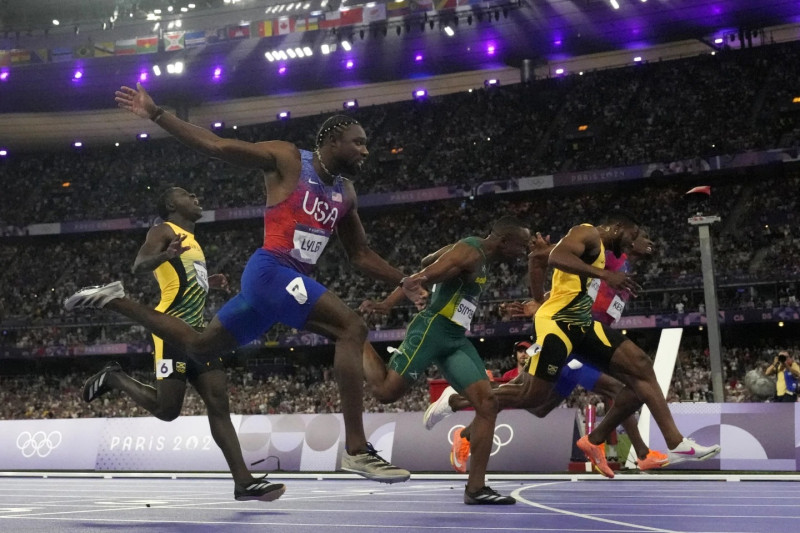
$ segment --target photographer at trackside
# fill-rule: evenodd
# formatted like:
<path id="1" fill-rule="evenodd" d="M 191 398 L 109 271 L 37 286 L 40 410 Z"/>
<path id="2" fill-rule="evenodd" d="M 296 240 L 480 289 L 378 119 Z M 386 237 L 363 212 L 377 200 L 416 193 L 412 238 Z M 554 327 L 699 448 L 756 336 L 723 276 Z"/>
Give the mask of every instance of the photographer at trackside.
<path id="1" fill-rule="evenodd" d="M 765 371 L 765 375 L 769 376 L 773 374 L 777 375 L 776 391 L 775 402 L 797 402 L 797 389 L 800 378 L 800 366 L 793 359 L 787 350 L 781 350 L 772 363 Z"/>

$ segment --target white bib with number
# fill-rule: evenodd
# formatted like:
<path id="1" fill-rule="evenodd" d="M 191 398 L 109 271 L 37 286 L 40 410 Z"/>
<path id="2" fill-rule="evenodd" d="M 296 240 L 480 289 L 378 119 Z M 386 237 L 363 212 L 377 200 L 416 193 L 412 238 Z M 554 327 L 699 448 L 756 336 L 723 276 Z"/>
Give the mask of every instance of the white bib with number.
<path id="1" fill-rule="evenodd" d="M 477 308 L 477 304 L 469 299 L 463 298 L 456 306 L 450 319 L 454 322 L 469 330 L 474 314 Z"/>
<path id="2" fill-rule="evenodd" d="M 597 297 L 601 283 L 601 280 L 597 278 L 592 278 L 588 285 L 587 289 L 587 293 L 594 302 Z"/>
<path id="3" fill-rule="evenodd" d="M 309 264 L 316 264 L 325 248 L 330 238 L 328 233 L 323 230 L 297 225 L 294 233 L 293 240 L 294 248 L 291 252 L 291 255 L 301 262 Z"/>
<path id="4" fill-rule="evenodd" d="M 193 265 L 196 275 L 196 279 L 199 285 L 203 288 L 206 293 L 209 291 L 208 275 L 205 263 L 200 261 L 194 261 Z"/>
<path id="5" fill-rule="evenodd" d="M 163 359 L 157 362 L 156 375 L 157 378 L 164 378 L 170 376 L 173 372 L 173 360 L 169 359 Z"/>
<path id="6" fill-rule="evenodd" d="M 615 320 L 619 320 L 623 311 L 625 306 L 625 302 L 619 295 L 615 295 L 607 310 L 607 314 L 614 318 Z"/>

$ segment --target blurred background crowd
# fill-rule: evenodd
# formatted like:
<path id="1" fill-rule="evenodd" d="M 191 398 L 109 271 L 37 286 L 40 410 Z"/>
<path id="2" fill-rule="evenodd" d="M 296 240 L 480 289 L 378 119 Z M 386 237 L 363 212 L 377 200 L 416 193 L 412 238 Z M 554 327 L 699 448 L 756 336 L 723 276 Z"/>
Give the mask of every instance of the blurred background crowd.
<path id="1" fill-rule="evenodd" d="M 686 221 L 700 208 L 723 219 L 712 228 L 720 309 L 796 309 L 800 246 L 798 228 L 800 169 L 789 164 L 699 177 L 712 186 L 712 195 L 702 207 L 683 197 L 711 158 L 773 148 L 797 152 L 800 104 L 792 103 L 800 73 L 797 42 L 537 81 L 531 85 L 514 85 L 358 109 L 352 112 L 368 132 L 371 157 L 355 186 L 361 195 L 442 186 L 465 190 L 465 198 L 359 209 L 371 246 L 391 263 L 410 274 L 426 254 L 468 235 L 486 235 L 494 219 L 509 213 L 529 222 L 531 229 L 557 240 L 575 223 L 598 222 L 606 210 L 620 207 L 637 215 L 655 243 L 655 254 L 637 268 L 636 278 L 645 289 L 625 312 L 638 315 L 705 313 L 696 232 Z M 79 287 L 122 279 L 130 297 L 155 305 L 159 293 L 153 277 L 130 275 L 130 267 L 155 212 L 155 200 L 167 185 L 180 185 L 197 194 L 205 210 L 264 204 L 263 184 L 257 171 L 246 171 L 200 156 L 171 139 L 102 148 L 17 155 L 0 161 L 0 178 L 5 192 L 0 197 L 0 356 L 30 360 L 0 369 L 0 418 L 134 416 L 147 414 L 116 393 L 88 406 L 79 399 L 81 385 L 107 352 L 81 358 L 80 364 L 55 366 L 33 363 L 52 356 L 91 352 L 91 347 L 126 343 L 138 379 L 153 379 L 146 362 L 151 343 L 146 331 L 105 312 L 64 313 L 60 302 Z M 228 370 L 233 413 L 335 412 L 339 408 L 329 364 L 312 358 L 264 375 L 245 366 Z M 243 266 L 263 237 L 260 218 L 197 225 L 196 235 L 205 252 L 210 273 L 224 272 L 236 291 Z M 485 181 L 635 165 L 649 165 L 648 180 L 483 196 L 470 195 Z M 393 289 L 353 272 L 339 243 L 332 242 L 318 269 L 317 278 L 354 308 L 366 299 L 382 299 Z M 743 385 L 748 371 L 763 372 L 778 347 L 735 340 L 724 343 L 726 401 L 765 400 Z M 476 324 L 509 320 L 498 311 L 501 303 L 525 298 L 529 292 L 524 261 L 494 267 Z M 707 353 L 700 347 L 682 350 L 670 393 L 671 401 L 708 401 L 710 385 Z M 322 115 L 223 131 L 223 135 L 249 140 L 283 139 L 311 149 Z M 140 229 L 32 236 L 24 229 L 32 223 L 133 218 Z M 369 410 L 425 410 L 428 386 L 423 379 L 403 401 L 384 407 L 369 399 Z M 365 316 L 372 329 L 404 328 L 413 313 L 411 306 L 401 306 L 387 316 Z M 488 368 L 498 375 L 514 364 L 504 354 L 484 353 Z M 184 415 L 204 412 L 199 398 L 192 391 L 184 403 Z M 598 403 L 599 399 L 585 392 L 573 394 L 566 405 Z M 211 293 L 206 311 L 210 318 L 229 294 Z M 268 343 L 290 330 L 278 327 L 261 340 Z"/>

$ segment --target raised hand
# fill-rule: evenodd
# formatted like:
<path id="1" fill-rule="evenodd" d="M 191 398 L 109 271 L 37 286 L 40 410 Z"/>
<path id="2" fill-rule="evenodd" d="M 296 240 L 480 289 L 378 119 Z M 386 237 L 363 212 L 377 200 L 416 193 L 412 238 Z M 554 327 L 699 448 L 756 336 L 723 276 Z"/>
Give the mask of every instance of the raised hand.
<path id="1" fill-rule="evenodd" d="M 528 244 L 529 253 L 528 258 L 538 263 L 547 264 L 547 262 L 550 252 L 554 246 L 550 242 L 550 236 L 548 235 L 543 237 L 540 232 L 537 232 L 531 239 Z"/>
<path id="2" fill-rule="evenodd" d="M 122 86 L 119 90 L 115 92 L 115 100 L 120 108 L 127 110 L 142 118 L 149 119 L 154 118 L 159 109 L 158 107 L 141 84 L 137 82 L 137 88 L 135 89 L 126 86 Z"/>
<path id="3" fill-rule="evenodd" d="M 168 259 L 172 259 L 176 257 L 189 250 L 190 250 L 190 246 L 184 246 L 183 243 L 187 236 L 186 234 L 178 234 L 170 243 L 167 247 L 165 251 Z"/>

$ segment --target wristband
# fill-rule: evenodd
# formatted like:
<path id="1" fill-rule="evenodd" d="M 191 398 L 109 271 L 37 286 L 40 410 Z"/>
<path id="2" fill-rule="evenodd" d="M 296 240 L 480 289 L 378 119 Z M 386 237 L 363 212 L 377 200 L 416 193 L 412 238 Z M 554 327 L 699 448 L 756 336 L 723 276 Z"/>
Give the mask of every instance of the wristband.
<path id="1" fill-rule="evenodd" d="M 158 122 L 165 112 L 163 108 L 159 107 L 158 107 L 156 111 L 150 118 L 150 120 L 156 123 L 158 123 Z"/>

